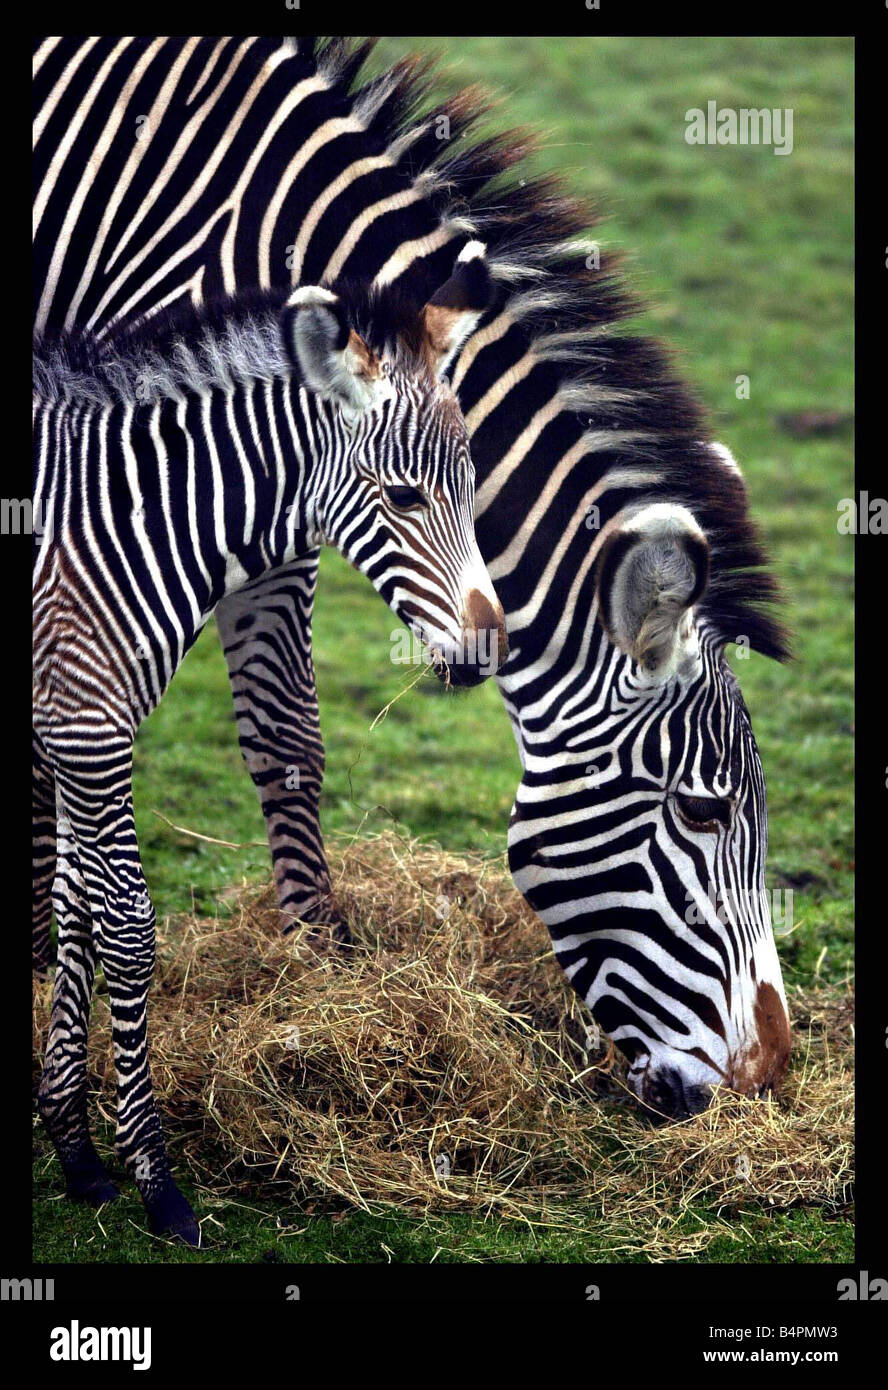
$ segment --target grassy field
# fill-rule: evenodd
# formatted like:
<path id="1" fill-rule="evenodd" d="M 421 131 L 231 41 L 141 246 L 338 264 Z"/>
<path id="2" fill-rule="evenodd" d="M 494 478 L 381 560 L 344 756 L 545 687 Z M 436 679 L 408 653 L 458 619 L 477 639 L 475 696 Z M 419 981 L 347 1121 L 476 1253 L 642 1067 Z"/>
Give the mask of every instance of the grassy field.
<path id="1" fill-rule="evenodd" d="M 669 340 L 748 478 L 754 506 L 786 589 L 799 659 L 782 668 L 756 656 L 735 664 L 755 726 L 770 792 L 770 884 L 794 889 L 794 934 L 780 946 L 788 983 L 845 983 L 852 965 L 853 816 L 852 540 L 836 532 L 837 502 L 853 492 L 851 425 L 840 420 L 829 433 L 799 436 L 793 420 L 805 412 L 829 412 L 849 420 L 852 407 L 852 55 L 850 39 L 537 39 L 383 40 L 376 61 L 382 66 L 404 51 L 439 46 L 447 61 L 446 84 L 480 83 L 503 96 L 497 124 L 534 123 L 548 136 L 534 167 L 561 171 L 572 191 L 602 201 L 609 215 L 598 239 L 625 249 L 632 286 L 650 302 L 644 328 Z M 328 835 L 396 825 L 448 847 L 500 855 L 519 770 L 516 748 L 494 684 L 457 697 L 423 680 L 369 733 L 374 716 L 402 687 L 405 669 L 388 661 L 394 618 L 362 579 L 329 551 L 324 556 L 315 625 L 315 647 L 328 766 L 322 818 Z M 238 749 L 223 659 L 212 627 L 203 635 L 137 740 L 135 796 L 143 859 L 159 917 L 185 910 L 214 914 L 221 890 L 268 875 L 262 819 Z M 52 1260 L 259 1260 L 268 1254 L 296 1260 L 485 1260 L 596 1260 L 610 1257 L 606 1227 L 574 1242 L 461 1218 L 413 1222 L 394 1212 L 305 1216 L 258 1204 L 223 1208 L 226 1254 L 174 1252 L 143 1233 L 141 1209 L 130 1193 L 100 1220 L 57 1201 L 59 1171 L 38 1134 L 35 1170 L 35 1256 Z M 718 1236 L 706 1259 L 816 1261 L 852 1258 L 851 1227 L 841 1215 L 797 1210 L 751 1213 L 729 1240 Z M 685 111 L 713 99 L 721 106 L 788 107 L 794 111 L 794 150 L 785 158 L 763 148 L 685 144 Z M 245 846 L 228 850 L 175 833 L 155 812 L 178 825 Z M 740 375 L 749 377 L 748 399 L 735 394 Z"/>

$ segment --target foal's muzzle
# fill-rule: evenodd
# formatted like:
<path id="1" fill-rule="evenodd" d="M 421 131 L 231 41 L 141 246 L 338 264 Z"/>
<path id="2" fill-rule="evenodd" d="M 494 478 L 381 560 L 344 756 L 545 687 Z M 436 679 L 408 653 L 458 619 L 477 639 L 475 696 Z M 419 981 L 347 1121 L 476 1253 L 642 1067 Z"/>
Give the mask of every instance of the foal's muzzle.
<path id="1" fill-rule="evenodd" d="M 443 661 L 435 664 L 436 674 L 451 685 L 461 687 L 474 686 L 496 673 L 508 654 L 508 643 L 503 610 L 498 601 L 494 606 L 478 589 L 471 589 L 465 601 L 462 614 L 462 642 L 442 653 Z"/>

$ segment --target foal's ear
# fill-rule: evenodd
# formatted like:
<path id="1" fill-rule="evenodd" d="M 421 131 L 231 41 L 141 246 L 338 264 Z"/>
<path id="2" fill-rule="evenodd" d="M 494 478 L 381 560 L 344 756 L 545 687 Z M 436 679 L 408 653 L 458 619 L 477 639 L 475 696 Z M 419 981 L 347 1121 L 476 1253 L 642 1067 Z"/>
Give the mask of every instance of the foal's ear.
<path id="1" fill-rule="evenodd" d="M 424 336 L 434 371 L 439 375 L 443 374 L 460 348 L 476 326 L 492 298 L 492 282 L 486 259 L 486 246 L 478 241 L 470 241 L 460 253 L 451 276 L 436 292 L 424 307 L 421 317 Z"/>
<path id="2" fill-rule="evenodd" d="M 301 286 L 291 293 L 282 313 L 281 326 L 285 346 L 307 388 L 339 405 L 347 420 L 352 421 L 388 388 L 380 360 L 351 325 L 346 308 L 339 296 L 321 286 Z"/>
<path id="3" fill-rule="evenodd" d="M 597 592 L 600 619 L 609 637 L 659 683 L 672 676 L 692 644 L 693 626 L 692 606 L 703 596 L 708 582 L 710 553 L 707 539 L 690 511 L 683 506 L 665 503 L 648 504 L 626 518 L 604 544 L 598 565 Z"/>

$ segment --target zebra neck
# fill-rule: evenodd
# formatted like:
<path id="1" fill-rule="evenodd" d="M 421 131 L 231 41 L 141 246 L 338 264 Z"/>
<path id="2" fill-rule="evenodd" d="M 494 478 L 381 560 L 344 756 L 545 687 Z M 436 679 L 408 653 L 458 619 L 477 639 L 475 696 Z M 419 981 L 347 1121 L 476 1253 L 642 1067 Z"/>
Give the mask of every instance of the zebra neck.
<path id="1" fill-rule="evenodd" d="M 251 380 L 181 401 L 165 401 L 151 411 L 148 433 L 153 445 L 144 461 L 148 469 L 169 470 L 171 496 L 182 506 L 191 494 L 213 524 L 211 540 L 200 531 L 195 547 L 216 552 L 225 565 L 207 598 L 209 607 L 263 574 L 284 565 L 319 544 L 316 497 L 328 469 L 329 437 L 319 428 L 317 399 L 288 377 L 265 381 Z"/>
<path id="2" fill-rule="evenodd" d="M 562 704 L 574 704 L 579 689 L 598 686 L 602 668 L 616 653 L 598 621 L 595 585 L 597 556 L 611 525 L 626 505 L 644 500 L 640 489 L 629 495 L 622 489 L 599 493 L 594 527 L 590 527 L 585 496 L 574 479 L 567 479 L 541 509 L 538 505 L 539 487 L 532 478 L 519 479 L 516 489 L 524 505 L 506 508 L 497 497 L 477 526 L 478 540 L 507 617 L 510 655 L 499 682 L 511 704 L 527 705 L 530 718 L 535 704 L 543 699 L 550 718 Z"/>
<path id="3" fill-rule="evenodd" d="M 571 616 L 576 630 L 560 648 L 557 642 L 542 644 L 534 652 L 518 646 L 515 666 L 510 656 L 505 671 L 497 677 L 499 689 L 510 712 L 524 767 L 543 770 L 553 758 L 563 767 L 587 761 L 589 743 L 607 745 L 609 727 L 613 719 L 614 692 L 632 678 L 633 663 L 610 642 L 596 621 L 594 601 L 582 620 L 577 610 Z"/>

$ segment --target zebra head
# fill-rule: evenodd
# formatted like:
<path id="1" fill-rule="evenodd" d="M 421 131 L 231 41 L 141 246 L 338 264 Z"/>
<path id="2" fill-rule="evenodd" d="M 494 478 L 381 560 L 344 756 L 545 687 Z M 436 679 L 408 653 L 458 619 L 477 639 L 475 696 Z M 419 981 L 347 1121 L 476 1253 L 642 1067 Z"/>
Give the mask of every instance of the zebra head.
<path id="1" fill-rule="evenodd" d="M 422 641 L 440 679 L 456 685 L 473 685 L 494 673 L 507 652 L 504 615 L 476 541 L 474 529 L 474 473 L 466 425 L 455 396 L 442 375 L 486 308 L 491 291 L 483 244 L 472 241 L 461 251 L 452 275 L 422 308 L 399 302 L 396 295 L 344 286 L 339 293 L 320 287 L 300 287 L 289 298 L 283 327 L 304 384 L 328 405 L 328 426 L 337 438 L 337 467 L 329 472 L 316 497 L 318 535 L 365 573 L 392 609 Z"/>
<path id="2" fill-rule="evenodd" d="M 679 1119 L 705 1108 L 719 1085 L 757 1096 L 781 1082 L 790 1050 L 788 1014 L 764 881 L 767 829 L 765 785 L 749 715 L 724 653 L 725 640 L 704 615 L 711 556 L 705 534 L 686 507 L 657 501 L 622 515 L 601 544 L 596 583 L 600 646 L 591 707 L 563 733 L 561 769 L 553 774 L 552 752 L 527 761 L 510 831 L 510 863 L 517 884 L 550 929 L 559 961 L 600 1026 L 627 1057 L 629 1085 L 640 1100 L 660 1114 Z"/>

